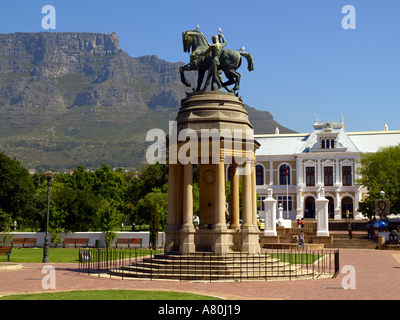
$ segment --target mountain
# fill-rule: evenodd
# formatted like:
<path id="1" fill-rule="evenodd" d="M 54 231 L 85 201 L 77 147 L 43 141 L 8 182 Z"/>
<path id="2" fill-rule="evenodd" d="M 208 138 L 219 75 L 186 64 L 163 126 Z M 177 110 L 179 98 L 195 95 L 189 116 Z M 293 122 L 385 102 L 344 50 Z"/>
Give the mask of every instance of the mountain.
<path id="1" fill-rule="evenodd" d="M 145 153 L 149 144 L 145 140 L 147 131 L 157 127 L 168 133 L 168 121 L 175 119 L 180 103 L 187 89 L 180 81 L 179 67 L 185 63 L 171 63 L 160 59 L 153 55 L 134 58 L 120 49 L 119 38 L 115 31 L 111 34 L 83 33 L 44 33 L 26 33 L 0 34 L 0 151 L 4 151 L 8 156 L 15 157 L 27 168 L 35 168 L 41 171 L 50 168 L 61 170 L 72 168 L 82 164 L 89 168 L 98 168 L 103 161 L 111 166 L 138 168 L 145 163 Z M 283 127 L 274 121 L 270 113 L 245 106 L 256 133 L 272 133 L 278 126 L 281 133 L 293 131 Z M 196 83 L 196 74 L 192 72 L 185 75 L 192 83 Z"/>

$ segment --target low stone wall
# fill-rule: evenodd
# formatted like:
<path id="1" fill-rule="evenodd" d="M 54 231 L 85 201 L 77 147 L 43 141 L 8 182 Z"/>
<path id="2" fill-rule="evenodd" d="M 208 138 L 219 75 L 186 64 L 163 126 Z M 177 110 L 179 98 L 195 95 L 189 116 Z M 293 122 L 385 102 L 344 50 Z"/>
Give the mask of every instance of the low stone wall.
<path id="1" fill-rule="evenodd" d="M 95 247 L 96 243 L 96 240 L 100 240 L 102 248 L 105 246 L 105 232 L 77 232 L 73 233 L 60 233 L 59 237 L 64 240 L 66 238 L 89 238 L 89 247 Z M 149 232 L 116 232 L 117 236 L 112 242 L 111 245 L 113 247 L 118 238 L 142 238 L 142 247 L 149 247 Z M 37 238 L 36 247 L 43 247 L 45 234 L 44 232 L 12 232 L 8 234 L 14 238 Z M 158 241 L 159 246 L 161 246 L 165 240 L 165 234 L 160 231 Z M 49 247 L 55 247 L 55 243 L 51 243 Z M 0 235 L 0 244 L 3 241 L 1 233 Z M 62 247 L 62 244 L 57 245 Z"/>
<path id="2" fill-rule="evenodd" d="M 270 247 L 270 248 L 274 246 L 277 247 L 288 245 L 294 246 L 298 244 L 299 240 L 298 236 L 294 234 L 289 234 L 291 235 L 285 234 L 287 235 L 269 236 L 260 235 L 260 244 L 261 248 Z M 314 244 L 316 248 L 324 247 L 324 245 L 333 243 L 333 236 L 321 236 L 309 235 L 308 237 L 306 233 L 305 238 L 305 244 L 308 245 Z"/>

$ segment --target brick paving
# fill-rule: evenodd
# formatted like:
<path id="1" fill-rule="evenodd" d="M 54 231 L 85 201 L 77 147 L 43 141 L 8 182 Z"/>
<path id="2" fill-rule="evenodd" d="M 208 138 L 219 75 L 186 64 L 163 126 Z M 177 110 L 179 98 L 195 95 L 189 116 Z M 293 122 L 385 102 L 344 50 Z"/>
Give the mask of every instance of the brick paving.
<path id="1" fill-rule="evenodd" d="M 156 280 L 125 279 L 96 276 L 78 273 L 78 264 L 50 264 L 56 268 L 56 289 L 42 289 L 42 279 L 46 275 L 42 273 L 43 263 L 24 263 L 22 269 L 18 270 L 0 272 L 0 295 L 23 293 L 30 293 L 56 291 L 87 290 L 117 289 L 188 292 L 215 296 L 231 300 L 258 300 L 266 299 L 303 300 L 371 300 L 369 299 L 380 300 L 400 299 L 400 251 L 353 249 L 340 249 L 340 268 L 346 265 L 354 266 L 356 272 L 355 289 L 342 290 L 342 281 L 348 273 L 340 273 L 336 279 L 296 280 L 288 281 L 265 281 L 227 282 L 187 282 Z"/>

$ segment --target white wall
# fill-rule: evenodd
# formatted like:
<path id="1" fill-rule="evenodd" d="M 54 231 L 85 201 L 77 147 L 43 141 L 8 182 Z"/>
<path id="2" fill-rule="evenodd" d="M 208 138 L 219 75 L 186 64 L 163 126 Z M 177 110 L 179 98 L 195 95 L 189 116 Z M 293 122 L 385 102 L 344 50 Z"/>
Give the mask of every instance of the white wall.
<path id="1" fill-rule="evenodd" d="M 75 233 L 60 233 L 59 236 L 61 239 L 70 238 L 89 238 L 89 247 L 95 247 L 96 240 L 100 240 L 103 247 L 105 246 L 105 232 L 77 232 Z M 116 232 L 117 236 L 112 242 L 112 248 L 118 238 L 142 238 L 142 247 L 149 247 L 149 232 Z M 45 234 L 44 232 L 10 232 L 9 236 L 13 235 L 14 238 L 37 238 L 36 247 L 43 247 Z M 160 247 L 165 240 L 165 235 L 163 232 L 159 232 L 159 236 L 158 243 Z M 52 242 L 49 246 L 53 247 L 55 246 Z M 2 234 L 0 234 L 0 238 L 2 241 Z"/>

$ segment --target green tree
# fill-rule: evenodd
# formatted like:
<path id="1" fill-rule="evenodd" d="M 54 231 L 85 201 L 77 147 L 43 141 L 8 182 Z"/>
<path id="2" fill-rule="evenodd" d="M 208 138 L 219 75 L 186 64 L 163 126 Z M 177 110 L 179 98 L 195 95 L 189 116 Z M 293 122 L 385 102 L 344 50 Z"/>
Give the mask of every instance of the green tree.
<path id="1" fill-rule="evenodd" d="M 15 159 L 12 159 L 7 156 L 4 153 L 0 153 L 0 208 L 6 213 L 10 215 L 13 220 L 19 220 L 21 215 L 26 211 L 34 194 L 34 186 L 27 170 L 21 166 L 20 162 Z"/>
<path id="2" fill-rule="evenodd" d="M 111 242 L 115 238 L 116 234 L 113 230 L 120 224 L 120 217 L 118 212 L 114 204 L 106 200 L 102 200 L 99 206 L 97 213 L 97 226 L 101 232 L 102 231 L 106 233 L 106 244 L 108 248 Z"/>
<path id="3" fill-rule="evenodd" d="M 53 211 L 55 210 L 62 219 L 63 220 L 65 231 L 70 232 L 87 231 L 96 228 L 95 222 L 96 222 L 95 218 L 99 205 L 99 200 L 92 191 L 75 189 L 68 187 L 61 187 L 53 191 L 54 197 L 52 197 L 52 201 L 54 202 Z M 58 214 L 54 214 L 53 218 Z"/>
<path id="4" fill-rule="evenodd" d="M 150 231 L 154 233 L 164 229 L 167 223 L 168 201 L 168 194 L 160 192 L 160 189 L 152 189 L 155 191 L 146 195 L 144 198 L 139 200 L 136 208 L 137 212 L 138 219 L 146 222 L 150 222 L 150 226 L 153 223 L 150 227 Z"/>
<path id="5" fill-rule="evenodd" d="M 0 231 L 2 234 L 2 241 L 1 245 L 4 245 L 10 241 L 11 235 L 9 235 L 9 232 L 11 227 L 13 223 L 13 221 L 10 215 L 5 212 L 0 208 Z"/>
<path id="6" fill-rule="evenodd" d="M 371 215 L 375 213 L 375 200 L 381 197 L 379 192 L 384 191 L 385 193 L 385 198 L 389 198 L 391 212 L 398 213 L 400 212 L 400 145 L 398 145 L 379 149 L 379 151 L 375 153 L 363 154 L 360 159 L 360 163 L 361 165 L 358 172 L 361 176 L 357 183 L 367 188 L 368 192 L 368 195 L 365 200 L 359 203 L 359 210 L 364 213 Z"/>
<path id="7" fill-rule="evenodd" d="M 141 181 L 139 193 L 139 199 L 144 198 L 144 196 L 151 192 L 155 188 L 161 189 L 164 185 L 168 184 L 168 165 L 156 163 L 156 164 L 143 167 L 140 171 L 138 175 Z"/>

